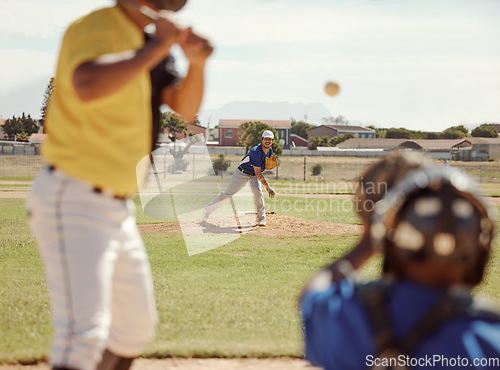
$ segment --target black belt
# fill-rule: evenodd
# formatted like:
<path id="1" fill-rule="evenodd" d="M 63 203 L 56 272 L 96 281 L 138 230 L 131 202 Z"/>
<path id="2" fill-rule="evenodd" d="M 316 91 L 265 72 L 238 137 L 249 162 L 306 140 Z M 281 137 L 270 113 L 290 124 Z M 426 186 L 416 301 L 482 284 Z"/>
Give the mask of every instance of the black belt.
<path id="1" fill-rule="evenodd" d="M 92 190 L 95 193 L 99 194 L 108 195 L 117 200 L 126 200 L 129 199 L 125 196 L 116 195 L 106 191 L 101 188 L 97 187 L 93 187 Z M 55 169 L 56 171 L 56 167 L 52 165 L 49 165 L 48 168 L 49 173 L 53 172 Z"/>
<path id="2" fill-rule="evenodd" d="M 248 175 L 249 176 L 255 176 L 255 174 L 250 173 L 244 170 L 243 170 L 241 166 L 240 167 L 239 165 L 238 170 L 244 174 Z"/>

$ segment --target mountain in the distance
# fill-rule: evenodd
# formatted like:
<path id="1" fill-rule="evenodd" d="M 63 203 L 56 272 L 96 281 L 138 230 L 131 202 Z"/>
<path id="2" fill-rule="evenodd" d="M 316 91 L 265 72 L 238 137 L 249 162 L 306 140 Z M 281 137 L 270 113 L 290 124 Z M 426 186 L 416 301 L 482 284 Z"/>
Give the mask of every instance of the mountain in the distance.
<path id="1" fill-rule="evenodd" d="M 236 101 L 228 103 L 217 109 L 202 110 L 199 115 L 199 120 L 203 126 L 215 127 L 218 123 L 220 119 L 239 119 L 252 121 L 261 120 L 282 120 L 293 119 L 297 121 L 305 121 L 312 124 L 321 124 L 321 119 L 332 115 L 324 105 L 320 103 L 313 103 L 309 104 L 281 102 Z"/>

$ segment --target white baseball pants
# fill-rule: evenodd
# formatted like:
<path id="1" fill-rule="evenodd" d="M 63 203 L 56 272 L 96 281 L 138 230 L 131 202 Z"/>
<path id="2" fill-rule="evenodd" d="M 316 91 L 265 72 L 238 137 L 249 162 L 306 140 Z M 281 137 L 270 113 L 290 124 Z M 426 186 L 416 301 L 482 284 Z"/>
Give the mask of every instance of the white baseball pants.
<path id="1" fill-rule="evenodd" d="M 157 319 L 150 267 L 142 240 L 136 225 L 134 203 L 130 200 L 118 200 L 109 195 L 96 193 L 91 185 L 68 176 L 61 171 L 45 168 L 35 180 L 26 205 L 30 216 L 30 224 L 38 242 L 45 265 L 47 279 L 50 291 L 55 334 L 51 351 L 51 365 L 84 370 L 93 370 L 100 361 L 103 350 L 107 348 L 116 355 L 127 357 L 135 357 L 139 355 L 148 341 L 153 337 Z"/>
<path id="2" fill-rule="evenodd" d="M 256 176 L 252 176 L 242 173 L 237 167 L 233 173 L 232 178 L 225 191 L 221 192 L 212 202 L 205 206 L 206 211 L 210 214 L 214 212 L 225 204 L 228 199 L 233 196 L 239 191 L 248 183 L 253 194 L 257 215 L 257 222 L 265 221 L 266 219 L 265 206 L 261 183 Z"/>

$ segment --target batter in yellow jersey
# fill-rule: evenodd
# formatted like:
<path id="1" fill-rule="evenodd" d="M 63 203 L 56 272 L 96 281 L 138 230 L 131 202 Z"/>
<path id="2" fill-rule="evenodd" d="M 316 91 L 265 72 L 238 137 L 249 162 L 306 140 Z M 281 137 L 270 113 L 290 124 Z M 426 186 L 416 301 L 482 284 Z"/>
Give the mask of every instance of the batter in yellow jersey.
<path id="1" fill-rule="evenodd" d="M 45 126 L 48 139 L 41 149 L 47 165 L 36 178 L 27 201 L 31 228 L 37 240 L 46 268 L 47 280 L 51 296 L 54 333 L 50 361 L 53 370 L 127 370 L 153 336 L 157 320 L 150 268 L 144 245 L 137 228 L 134 204 L 131 198 L 137 190 L 136 166 L 141 159 L 150 153 L 152 147 L 153 117 L 158 117 L 158 106 L 165 104 L 189 121 L 195 117 L 202 100 L 205 63 L 211 51 L 207 40 L 193 33 L 191 29 L 180 29 L 158 13 L 162 9 L 177 11 L 187 0 L 116 0 L 115 6 L 95 11 L 77 20 L 67 29 L 61 46 L 53 93 L 47 111 Z M 175 44 L 179 45 L 189 63 L 187 74 L 182 80 L 174 73 L 170 49 Z M 143 28 L 154 22 L 155 33 L 146 37 Z"/>

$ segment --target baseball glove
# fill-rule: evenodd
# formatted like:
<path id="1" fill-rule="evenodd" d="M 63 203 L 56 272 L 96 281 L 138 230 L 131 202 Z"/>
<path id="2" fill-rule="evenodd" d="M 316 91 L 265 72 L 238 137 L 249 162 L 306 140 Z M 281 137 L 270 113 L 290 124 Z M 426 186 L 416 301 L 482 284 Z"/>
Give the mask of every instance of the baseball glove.
<path id="1" fill-rule="evenodd" d="M 278 166 L 278 162 L 276 157 L 274 155 L 270 155 L 272 156 L 268 158 L 267 156 L 265 159 L 265 169 L 268 170 L 269 170 L 273 169 Z"/>

